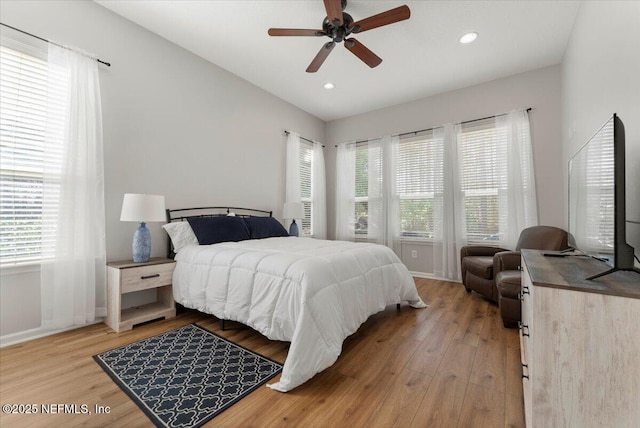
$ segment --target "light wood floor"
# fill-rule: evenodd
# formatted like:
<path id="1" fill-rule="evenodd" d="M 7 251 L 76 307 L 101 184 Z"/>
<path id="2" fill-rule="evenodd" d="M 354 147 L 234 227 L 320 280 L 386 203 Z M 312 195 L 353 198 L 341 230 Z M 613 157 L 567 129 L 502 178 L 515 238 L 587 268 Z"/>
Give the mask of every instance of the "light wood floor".
<path id="1" fill-rule="evenodd" d="M 474 293 L 468 295 L 461 284 L 416 278 L 420 295 L 431 306 L 417 310 L 404 305 L 398 314 L 394 305 L 373 316 L 353 335 L 345 341 L 342 354 L 334 365 L 291 392 L 284 394 L 262 387 L 211 421 L 207 426 L 249 427 L 276 426 L 307 427 L 520 427 L 524 425 L 519 343 L 517 331 L 503 328 L 497 307 Z M 152 426 L 149 420 L 91 358 L 94 354 L 193 322 L 273 359 L 284 362 L 288 343 L 270 341 L 249 328 L 238 324 L 230 324 L 230 330 L 221 332 L 216 318 L 188 310 L 171 320 L 153 322 L 119 334 L 100 324 L 5 348 L 0 351 L 0 404 L 88 404 L 92 412 L 94 405 L 109 406 L 110 414 L 0 415 L 0 427 Z"/>

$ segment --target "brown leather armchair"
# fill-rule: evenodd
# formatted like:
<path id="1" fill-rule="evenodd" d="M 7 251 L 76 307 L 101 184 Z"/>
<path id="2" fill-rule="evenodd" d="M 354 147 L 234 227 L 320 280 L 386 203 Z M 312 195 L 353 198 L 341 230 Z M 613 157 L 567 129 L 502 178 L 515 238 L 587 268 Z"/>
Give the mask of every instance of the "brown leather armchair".
<path id="1" fill-rule="evenodd" d="M 498 298 L 495 286 L 493 267 L 493 261 L 494 255 L 500 252 L 509 251 L 503 248 L 484 246 L 465 246 L 461 248 L 461 263 L 462 281 L 467 292 L 475 291 L 497 302 Z"/>
<path id="2" fill-rule="evenodd" d="M 481 246 L 466 246 L 461 249 L 461 258 L 462 280 L 467 292 L 475 291 L 499 303 L 505 326 L 514 326 L 520 321 L 521 315 L 519 295 L 520 291 L 520 249 L 557 250 L 562 250 L 568 248 L 567 239 L 567 232 L 562 229 L 550 226 L 533 226 L 522 231 L 519 238 L 515 251 L 509 251 L 501 248 Z"/>

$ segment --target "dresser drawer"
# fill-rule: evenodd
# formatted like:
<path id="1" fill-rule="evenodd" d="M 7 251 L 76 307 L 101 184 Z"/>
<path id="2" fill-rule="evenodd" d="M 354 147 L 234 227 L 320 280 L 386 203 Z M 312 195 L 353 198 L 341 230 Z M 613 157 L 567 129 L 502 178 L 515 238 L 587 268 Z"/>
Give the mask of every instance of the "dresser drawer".
<path id="1" fill-rule="evenodd" d="M 121 270 L 121 294 L 169 285 L 172 283 L 172 276 L 174 268 L 174 263 L 163 263 L 154 265 L 134 267 Z"/>

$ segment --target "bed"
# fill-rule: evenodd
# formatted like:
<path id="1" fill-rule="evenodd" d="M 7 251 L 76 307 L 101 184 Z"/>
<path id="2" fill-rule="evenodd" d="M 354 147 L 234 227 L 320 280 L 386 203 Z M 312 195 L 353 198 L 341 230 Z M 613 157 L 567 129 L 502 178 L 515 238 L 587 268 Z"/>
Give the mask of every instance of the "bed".
<path id="1" fill-rule="evenodd" d="M 285 393 L 302 384 L 334 363 L 341 353 L 343 341 L 372 315 L 391 305 L 406 302 L 413 308 L 427 307 L 419 296 L 411 275 L 392 250 L 377 244 L 332 241 L 301 237 L 289 237 L 286 231 L 268 211 L 237 208 L 210 207 L 167 210 L 168 224 L 164 226 L 171 237 L 168 251 L 177 261 L 173 279 L 174 298 L 177 303 L 215 316 L 220 319 L 237 321 L 251 327 L 270 339 L 291 342 L 280 380 L 268 387 Z M 178 237 L 177 229 L 187 231 Z M 243 229 L 240 222 L 244 222 L 248 230 Z"/>

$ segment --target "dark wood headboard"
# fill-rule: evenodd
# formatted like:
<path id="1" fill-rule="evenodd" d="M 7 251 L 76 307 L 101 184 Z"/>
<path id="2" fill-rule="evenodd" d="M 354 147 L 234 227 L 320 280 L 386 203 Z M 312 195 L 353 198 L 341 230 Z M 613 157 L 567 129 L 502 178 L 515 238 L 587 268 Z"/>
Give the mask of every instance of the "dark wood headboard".
<path id="1" fill-rule="evenodd" d="M 239 217 L 249 217 L 253 216 L 272 217 L 272 211 L 235 207 L 195 207 L 191 208 L 166 209 L 167 222 L 170 223 L 176 221 L 188 221 L 189 218 L 198 217 L 213 217 L 226 216 L 231 213 L 233 213 Z M 168 258 L 172 258 L 176 255 L 173 251 L 171 240 L 169 236 L 167 236 L 167 252 Z"/>

